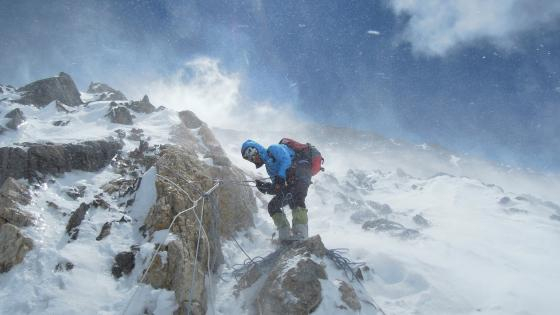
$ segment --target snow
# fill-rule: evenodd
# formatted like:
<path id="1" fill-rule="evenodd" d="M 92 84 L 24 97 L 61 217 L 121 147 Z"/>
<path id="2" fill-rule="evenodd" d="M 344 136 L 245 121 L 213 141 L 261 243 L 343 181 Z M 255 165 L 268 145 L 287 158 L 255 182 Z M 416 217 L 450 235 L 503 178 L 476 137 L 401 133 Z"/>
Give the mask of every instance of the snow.
<path id="1" fill-rule="evenodd" d="M 319 234 L 327 248 L 347 248 L 350 260 L 364 262 L 371 269 L 362 284 L 352 283 L 389 314 L 557 314 L 556 297 L 560 275 L 557 263 L 560 259 L 560 222 L 551 218 L 560 216 L 557 177 L 503 169 L 424 145 L 415 146 L 393 139 L 371 145 L 364 139 L 351 138 L 361 145 L 345 145 L 342 153 L 340 140 L 333 140 L 332 132 L 327 140 L 312 142 L 325 154 L 327 172 L 315 176 L 307 198 L 310 235 Z M 0 277 L 0 314 L 122 314 L 128 304 L 127 314 L 138 314 L 147 309 L 155 314 L 171 314 L 176 307 L 174 293 L 136 283 L 154 250 L 154 244 L 177 237 L 160 230 L 151 242 L 146 242 L 137 231 L 156 199 L 155 181 L 156 173 L 154 168 L 145 171 L 134 205 L 123 208 L 120 198 L 104 195 L 111 209 L 92 208 L 87 212 L 77 240 L 70 242 L 65 231 L 68 215 L 83 202 L 90 202 L 104 184 L 119 177 L 110 166 L 96 173 L 74 171 L 41 186 L 33 191 L 33 203 L 23 209 L 36 215 L 37 225 L 23 229 L 34 241 L 35 246 L 22 263 Z M 42 141 L 66 143 L 116 136 L 116 129 L 142 128 L 151 145 L 168 143 L 172 126 L 180 122 L 177 113 L 171 110 L 158 111 L 148 115 L 136 113 L 135 126 L 111 124 L 105 116 L 109 102 L 94 102 L 74 108 L 74 113 L 57 112 L 54 102 L 43 109 L 2 101 L 4 109 L 20 108 L 28 120 L 18 131 L 6 131 L 0 138 L 0 146 Z M 209 314 L 243 314 L 247 312 L 245 301 L 233 296 L 235 281 L 231 274 L 235 264 L 243 263 L 247 258 L 231 239 L 223 243 L 225 263 L 219 278 L 206 279 L 209 289 Z M 275 249 L 270 240 L 275 230 L 266 209 L 267 197 L 259 196 L 254 228 L 238 234 L 235 238 L 251 257 L 266 256 Z M 334 308 L 340 301 L 338 290 L 339 280 L 349 281 L 337 268 L 327 262 L 328 280 L 322 280 L 323 302 L 313 314 L 353 313 Z M 240 139 L 255 138 L 255 133 L 216 132 L 218 137 L 233 163 L 252 177 L 268 177 L 241 158 L 239 152 Z M 362 229 L 361 225 L 368 218 L 353 215 L 360 211 L 367 213 L 369 208 L 377 217 L 393 221 L 419 233 L 416 237 L 400 237 L 394 233 Z M 118 252 L 130 250 L 131 244 L 138 244 L 137 265 L 129 276 L 115 280 L 111 274 L 112 259 Z M 72 200 L 64 194 L 65 189 L 78 184 L 87 186 L 85 197 Z M 95 240 L 105 222 L 112 222 L 111 234 L 101 242 Z M 75 267 L 68 271 L 55 271 L 55 265 L 70 261 Z M 125 151 L 138 147 L 138 141 L 125 140 Z M 420 225 L 412 219 L 419 214 L 429 222 L 428 226 Z M 52 121 L 71 120 L 67 127 L 54 127 Z M 133 220 L 131 224 L 116 223 L 124 214 Z M 47 200 L 56 203 L 60 209 L 48 208 Z M 277 134 L 263 136 L 276 141 L 280 138 Z"/>

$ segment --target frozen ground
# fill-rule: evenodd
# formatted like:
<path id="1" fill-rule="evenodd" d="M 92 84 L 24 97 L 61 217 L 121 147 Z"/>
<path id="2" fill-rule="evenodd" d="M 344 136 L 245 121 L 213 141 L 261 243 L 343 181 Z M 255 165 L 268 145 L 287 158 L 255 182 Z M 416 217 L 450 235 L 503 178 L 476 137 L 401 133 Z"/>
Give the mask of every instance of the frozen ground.
<path id="1" fill-rule="evenodd" d="M 560 272 L 557 266 L 560 259 L 560 208 L 557 200 L 546 199 L 550 192 L 539 194 L 539 187 L 558 188 L 547 184 L 549 179 L 543 177 L 540 186 L 533 184 L 533 191 L 495 186 L 496 182 L 469 177 L 440 174 L 436 176 L 408 175 L 390 163 L 393 157 L 382 151 L 370 151 L 385 162 L 377 164 L 343 163 L 358 155 L 349 145 L 341 158 L 327 155 L 326 172 L 314 177 L 308 198 L 311 235 L 320 234 L 327 248 L 347 248 L 351 260 L 365 262 L 371 269 L 363 283 L 372 298 L 389 314 L 557 314 L 555 298 L 560 286 Z M 130 213 L 125 214 L 118 198 L 107 198 L 113 210 L 91 209 L 82 224 L 78 240 L 69 243 L 65 230 L 68 214 L 84 202 L 91 201 L 101 185 L 118 176 L 109 167 L 98 173 L 72 172 L 33 191 L 33 203 L 25 208 L 38 218 L 38 225 L 24 229 L 35 240 L 35 247 L 22 263 L 0 277 L 0 314 L 121 314 L 135 292 L 128 314 L 137 313 L 142 303 L 157 314 L 169 314 L 174 307 L 173 293 L 135 285 L 140 269 L 136 267 L 132 275 L 116 281 L 111 274 L 112 257 L 132 244 L 140 244 L 142 257 L 150 256 L 153 246 L 139 237 L 137 229 L 155 197 L 153 186 L 154 174 L 149 171 L 142 183 L 140 196 Z M 0 137 L 0 147 L 28 141 L 74 142 L 114 135 L 116 129 L 142 128 L 152 144 L 169 142 L 170 127 L 180 121 L 174 111 L 166 110 L 147 115 L 136 114 L 135 126 L 112 125 L 105 117 L 108 102 L 94 102 L 69 115 L 56 111 L 53 104 L 41 110 L 28 106 L 20 106 L 28 120 L 17 132 L 8 131 Z M 233 242 L 226 242 L 223 247 L 226 260 L 223 277 L 213 288 L 208 309 L 214 314 L 240 314 L 242 304 L 232 296 L 233 280 L 229 273 L 233 265 L 244 261 L 245 257 Z M 251 256 L 265 256 L 275 249 L 269 240 L 274 231 L 265 203 L 261 200 L 255 228 L 237 236 L 238 240 Z M 239 156 L 240 139 L 225 137 L 218 136 L 233 162 L 254 176 L 262 175 Z M 94 240 L 105 222 L 118 219 L 127 214 L 134 224 L 113 223 L 111 236 L 100 242 Z M 77 184 L 88 186 L 86 197 L 71 201 L 62 191 Z M 71 260 L 75 268 L 67 272 L 56 272 L 55 265 Z M 387 231 L 371 222 L 383 219 L 395 228 Z M 67 127 L 53 127 L 52 121 L 71 120 Z M 127 140 L 126 151 L 135 148 L 139 143 Z M 319 141 L 318 147 L 328 147 L 327 154 L 335 148 Z M 255 134 L 241 133 L 240 138 L 255 138 Z M 48 207 L 47 200 L 56 203 L 60 209 Z M 16 108 L 15 104 L 2 103 L 6 109 Z M 460 164 L 469 162 L 455 158 L 451 163 Z M 329 314 L 325 309 L 319 308 L 315 314 Z M 538 176 L 530 175 L 530 182 L 540 181 Z M 424 158 L 417 165 L 427 165 L 430 161 Z M 336 295 L 325 292 L 325 301 Z"/>

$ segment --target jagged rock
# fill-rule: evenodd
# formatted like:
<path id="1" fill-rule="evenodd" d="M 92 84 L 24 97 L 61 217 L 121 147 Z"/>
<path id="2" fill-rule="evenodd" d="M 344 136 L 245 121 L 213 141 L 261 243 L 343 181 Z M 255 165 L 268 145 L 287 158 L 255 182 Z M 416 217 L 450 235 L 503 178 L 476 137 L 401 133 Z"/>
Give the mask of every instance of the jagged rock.
<path id="1" fill-rule="evenodd" d="M 73 269 L 74 268 L 74 264 L 71 262 L 68 261 L 64 262 L 59 262 L 55 267 L 54 271 L 56 272 L 69 271 Z"/>
<path id="2" fill-rule="evenodd" d="M 186 110 L 185 111 L 179 112 L 179 117 L 185 126 L 190 129 L 195 129 L 200 128 L 203 124 L 203 123 L 192 111 Z"/>
<path id="3" fill-rule="evenodd" d="M 342 301 L 351 309 L 355 311 L 360 311 L 361 309 L 361 304 L 357 295 L 353 287 L 348 284 L 348 283 L 344 281 L 340 281 L 339 286 L 339 293 L 340 291 Z"/>
<path id="4" fill-rule="evenodd" d="M 67 234 L 70 235 L 71 240 L 75 240 L 77 238 L 79 231 L 77 228 L 81 223 L 85 217 L 85 215 L 89 209 L 90 205 L 85 203 L 81 203 L 79 207 L 73 212 L 67 224 L 66 229 Z"/>
<path id="5" fill-rule="evenodd" d="M 148 114 L 153 112 L 157 110 L 156 109 L 155 106 L 151 104 L 147 95 L 145 95 L 141 101 L 134 101 L 130 103 L 127 107 L 132 110 L 136 112 L 144 113 L 148 113 Z"/>
<path id="6" fill-rule="evenodd" d="M 135 253 L 128 251 L 130 252 L 121 252 L 115 256 L 114 262 L 112 268 L 112 273 L 114 277 L 118 278 L 122 277 L 123 274 L 127 275 L 131 272 L 135 265 Z"/>
<path id="7" fill-rule="evenodd" d="M 69 189 L 65 191 L 66 195 L 70 197 L 71 199 L 76 200 L 79 198 L 80 198 L 84 197 L 86 189 L 86 186 L 82 185 L 79 185 L 75 187 L 72 187 Z"/>
<path id="8" fill-rule="evenodd" d="M 127 139 L 135 141 L 142 141 L 143 137 L 144 139 L 143 129 L 139 128 L 132 128 L 128 137 L 127 138 Z"/>
<path id="9" fill-rule="evenodd" d="M 0 185 L 10 176 L 17 179 L 24 178 L 31 180 L 38 177 L 38 173 L 58 175 L 72 170 L 97 171 L 109 164 L 114 155 L 122 148 L 123 144 L 114 140 L 99 140 L 95 141 L 88 141 L 76 144 L 25 144 L 28 150 L 18 147 L 0 147 L 0 161 L 4 161 L 0 169 Z"/>
<path id="10" fill-rule="evenodd" d="M 314 236 L 306 240 L 297 242 L 280 249 L 266 257 L 261 262 L 250 265 L 237 284 L 234 293 L 237 297 L 242 294 L 247 308 L 254 308 L 248 313 L 265 314 L 310 314 L 322 303 L 323 289 L 327 292 L 339 291 L 341 295 L 339 300 L 324 301 L 330 306 L 322 306 L 321 311 L 325 312 L 332 306 L 331 312 L 335 313 L 340 308 L 350 308 L 368 314 L 376 314 L 383 313 L 370 301 L 365 292 L 353 287 L 346 282 L 335 279 L 341 275 L 335 275 L 331 281 L 324 281 L 330 278 L 325 269 L 326 260 L 330 257 L 319 236 Z M 361 300 L 366 303 L 361 305 Z"/>
<path id="11" fill-rule="evenodd" d="M 29 204 L 31 200 L 31 196 L 25 187 L 12 178 L 8 178 L 2 185 L 0 188 L 0 217 L 4 221 L 12 224 L 18 227 L 25 227 L 33 224 L 34 220 L 34 215 L 20 209 L 18 205 L 25 205 Z"/>
<path id="12" fill-rule="evenodd" d="M 156 231 L 168 228 L 174 216 L 185 209 L 192 207 L 191 196 L 196 196 L 210 189 L 214 184 L 208 171 L 208 166 L 200 162 L 194 152 L 187 151 L 175 146 L 162 146 L 159 160 L 155 165 L 158 173 L 181 187 L 181 189 L 158 177 L 156 184 L 157 200 L 155 205 L 151 208 L 145 221 L 144 231 L 149 235 Z M 177 218 L 171 230 L 179 238 L 168 243 L 166 254 L 168 266 L 161 268 L 152 268 L 147 273 L 147 283 L 161 285 L 167 289 L 175 291 L 176 300 L 179 305 L 179 313 L 186 311 L 192 279 L 198 240 L 198 222 L 193 213 L 190 212 Z M 205 205 L 205 211 L 202 217 L 202 222 L 210 243 L 209 257 L 207 242 L 201 242 L 198 251 L 198 261 L 194 273 L 198 280 L 193 291 L 193 306 L 196 310 L 194 314 L 204 314 L 206 310 L 206 298 L 203 280 L 209 266 L 214 272 L 223 260 L 220 241 L 219 226 L 219 210 L 216 203 L 208 201 Z M 201 216 L 200 209 L 196 212 Z"/>
<path id="13" fill-rule="evenodd" d="M 57 120 L 59 121 L 54 121 L 53 124 L 55 126 L 67 126 L 70 122 L 70 120 L 63 121 L 61 120 Z"/>
<path id="14" fill-rule="evenodd" d="M 33 243 L 31 239 L 24 236 L 17 227 L 9 223 L 5 223 L 0 226 L 0 273 L 7 272 L 14 266 L 22 262 L 27 252 L 33 248 Z"/>
<path id="15" fill-rule="evenodd" d="M 94 200 L 93 200 L 91 205 L 96 208 L 98 208 L 100 207 L 104 209 L 108 209 L 110 208 L 110 204 L 106 201 L 99 195 L 96 195 Z"/>
<path id="16" fill-rule="evenodd" d="M 430 225 L 429 221 L 422 216 L 423 215 L 418 214 L 413 217 L 413 221 L 418 225 L 424 227 L 426 227 Z"/>
<path id="17" fill-rule="evenodd" d="M 110 108 L 109 111 L 106 115 L 106 117 L 109 117 L 111 122 L 114 123 L 118 124 L 131 125 L 133 124 L 133 116 L 128 109 L 124 106 L 117 105 L 114 101 L 110 104 Z"/>
<path id="18" fill-rule="evenodd" d="M 96 237 L 96 240 L 99 241 L 103 239 L 109 235 L 111 231 L 112 223 L 110 222 L 106 222 L 102 227 L 100 234 Z"/>
<path id="19" fill-rule="evenodd" d="M 92 94 L 96 94 L 96 101 L 126 101 L 127 99 L 125 95 L 120 91 L 114 89 L 106 84 L 102 83 L 97 83 L 91 82 L 88 88 L 87 93 Z"/>
<path id="20" fill-rule="evenodd" d="M 17 102 L 26 105 L 32 104 L 42 108 L 53 101 L 58 100 L 71 106 L 74 106 L 82 104 L 79 92 L 73 80 L 68 74 L 61 72 L 58 77 L 49 78 L 36 81 L 18 89 L 18 92 L 22 93 L 22 97 Z"/>
<path id="21" fill-rule="evenodd" d="M 26 119 L 22 111 L 18 108 L 16 108 L 9 112 L 5 115 L 5 118 L 10 118 L 10 119 L 7 124 L 6 122 L 6 127 L 7 127 L 14 130 L 18 129 L 18 128 Z"/>

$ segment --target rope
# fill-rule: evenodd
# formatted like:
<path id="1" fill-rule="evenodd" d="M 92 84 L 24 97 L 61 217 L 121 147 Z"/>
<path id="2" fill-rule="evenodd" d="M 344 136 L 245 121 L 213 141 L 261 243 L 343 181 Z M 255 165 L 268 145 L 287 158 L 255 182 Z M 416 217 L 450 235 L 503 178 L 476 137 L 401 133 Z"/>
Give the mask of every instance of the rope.
<path id="1" fill-rule="evenodd" d="M 202 222 L 194 210 L 197 207 L 199 202 L 211 194 L 221 183 L 218 182 L 211 188 L 201 196 L 197 199 L 193 201 L 189 194 L 183 189 L 172 181 L 164 176 L 157 174 L 155 174 L 159 177 L 164 179 L 169 182 L 174 186 L 187 195 L 188 198 L 193 202 L 193 206 L 187 209 L 182 211 L 175 215 L 170 224 L 166 235 L 163 241 L 158 246 L 155 252 L 153 253 L 147 268 L 141 278 L 140 283 L 143 283 L 147 274 L 160 250 L 162 245 L 164 244 L 168 237 L 170 233 L 172 227 L 179 216 L 192 210 L 199 224 Z M 202 232 L 206 238 L 207 243 L 208 247 L 208 262 L 210 258 L 210 246 L 209 239 L 203 227 L 199 232 L 197 243 L 197 251 L 196 255 L 198 256 L 198 249 L 200 239 Z M 133 294 L 123 312 L 124 315 L 128 310 L 132 301 L 137 293 L 139 286 L 137 286 Z M 189 311 L 192 306 L 190 300 Z M 194 286 L 194 284 L 191 288 L 191 294 Z M 200 230 L 201 225 L 198 226 Z M 210 268 L 208 271 L 210 272 Z"/>
<path id="2" fill-rule="evenodd" d="M 199 222 L 198 236 L 196 248 L 195 258 L 193 267 L 193 271 L 191 285 L 189 297 L 189 307 L 187 310 L 187 315 L 190 315 L 190 310 L 192 307 L 192 300 L 194 288 L 196 281 L 196 270 L 198 259 L 198 257 L 200 242 L 202 226 L 202 221 L 204 214 L 204 206 L 205 198 L 202 199 L 201 214 Z M 209 261 L 210 257 L 208 257 Z M 210 270 L 207 271 L 210 272 Z"/>

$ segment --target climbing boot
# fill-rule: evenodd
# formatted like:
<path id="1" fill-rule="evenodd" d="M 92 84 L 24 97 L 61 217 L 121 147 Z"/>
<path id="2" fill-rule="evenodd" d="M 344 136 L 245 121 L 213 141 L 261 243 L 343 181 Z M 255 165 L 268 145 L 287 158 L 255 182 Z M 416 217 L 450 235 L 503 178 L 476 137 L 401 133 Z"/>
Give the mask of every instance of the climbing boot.
<path id="1" fill-rule="evenodd" d="M 278 231 L 278 238 L 280 242 L 286 241 L 291 239 L 290 232 L 290 228 L 289 223 L 284 213 L 282 212 L 278 212 L 273 215 L 272 218 L 276 227 Z"/>
<path id="2" fill-rule="evenodd" d="M 302 240 L 308 238 L 308 222 L 307 209 L 302 207 L 298 207 L 292 211 L 292 233 L 295 239 Z"/>

